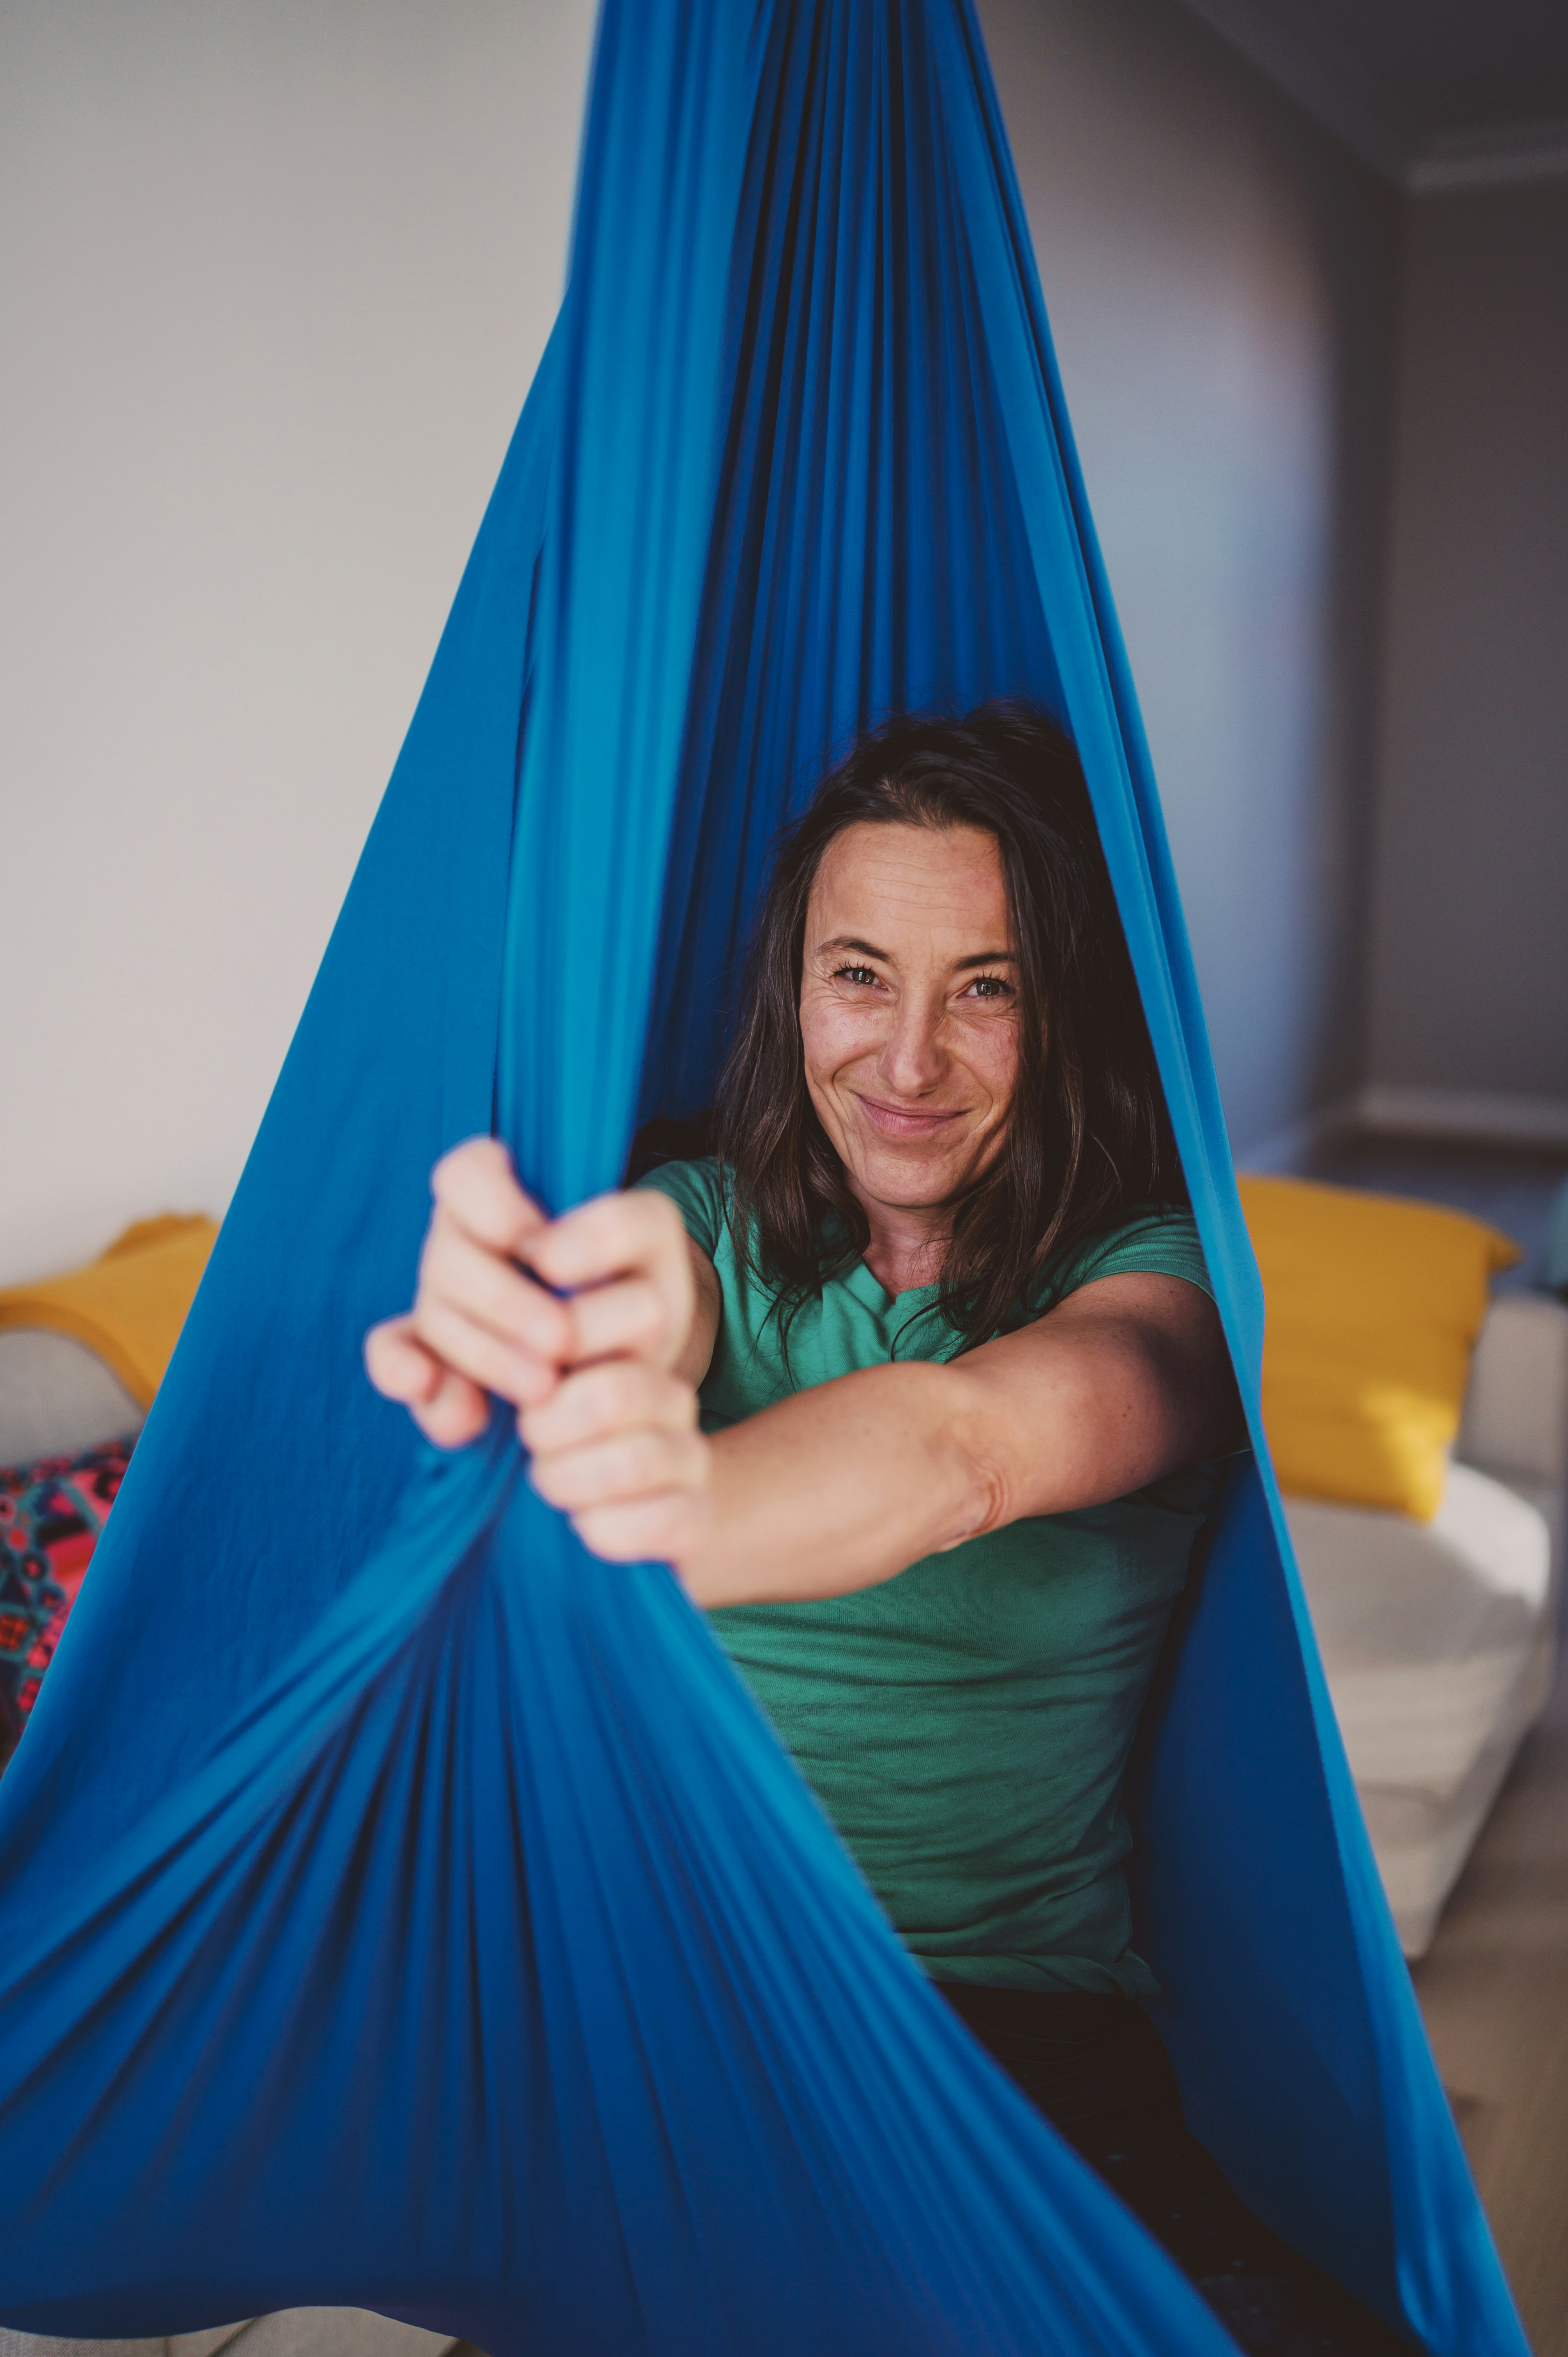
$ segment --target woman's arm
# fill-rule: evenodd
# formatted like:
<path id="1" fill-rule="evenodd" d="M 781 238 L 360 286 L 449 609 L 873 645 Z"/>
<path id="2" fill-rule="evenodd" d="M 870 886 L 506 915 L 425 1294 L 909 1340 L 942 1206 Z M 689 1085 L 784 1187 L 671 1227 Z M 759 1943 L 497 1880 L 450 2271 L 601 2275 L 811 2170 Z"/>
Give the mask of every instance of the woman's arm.
<path id="1" fill-rule="evenodd" d="M 1026 1516 L 1065 1512 L 1112 1500 L 1197 1459 L 1237 1445 L 1241 1425 L 1228 1354 L 1214 1304 L 1197 1287 L 1173 1276 L 1123 1274 L 1091 1282 L 1036 1324 L 945 1363 L 916 1361 L 869 1368 L 805 1390 L 726 1430 L 712 1440 L 707 1498 L 671 1555 L 693 1599 L 705 1606 L 829 1597 L 888 1580 L 913 1562 Z M 611 1470 L 606 1458 L 576 1442 L 572 1399 L 567 1395 L 524 1423 L 545 1445 L 534 1479 L 554 1502 L 581 1512 Z"/>
<path id="2" fill-rule="evenodd" d="M 883 1582 L 918 1560 L 1019 1518 L 1101 1503 L 1237 1442 L 1241 1418 L 1215 1306 L 1198 1288 L 1168 1275 L 1122 1275 L 1093 1281 L 1035 1324 L 946 1363 L 915 1361 L 865 1369 L 795 1394 L 709 1440 L 697 1430 L 696 1388 L 711 1361 L 721 1309 L 716 1275 L 665 1196 L 642 1189 L 605 1197 L 550 1222 L 520 1189 L 501 1146 L 478 1139 L 446 1156 L 433 1176 L 435 1201 L 413 1312 L 371 1329 L 365 1358 L 377 1388 L 405 1402 L 432 1439 L 458 1447 L 482 1430 L 492 1392 L 514 1404 L 536 1489 L 569 1514 L 589 1549 L 611 1560 L 668 1559 L 703 1606 L 825 1597 Z"/>
<path id="3" fill-rule="evenodd" d="M 1026 1516 L 1062 1512 L 1107 1501 L 1238 1443 L 1241 1422 L 1228 1352 L 1214 1304 L 1197 1287 L 1170 1275 L 1122 1274 L 1090 1283 L 1037 1322 L 946 1363 L 915 1362 L 868 1369 L 795 1396 L 720 1436 L 714 1447 L 713 1524 L 678 1565 L 694 1598 L 706 1605 L 827 1596 L 877 1583 L 916 1561 Z M 810 1463 L 809 1481 L 789 1470 Z"/>

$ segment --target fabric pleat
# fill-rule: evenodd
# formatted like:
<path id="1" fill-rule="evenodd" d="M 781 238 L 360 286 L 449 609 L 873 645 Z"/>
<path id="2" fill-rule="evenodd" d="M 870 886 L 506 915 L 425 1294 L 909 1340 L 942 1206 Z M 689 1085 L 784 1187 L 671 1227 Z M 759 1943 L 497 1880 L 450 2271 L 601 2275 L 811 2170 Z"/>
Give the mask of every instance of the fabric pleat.
<path id="1" fill-rule="evenodd" d="M 76 2335 L 174 2332 L 287 2305 L 367 2306 L 468 2337 L 497 2357 L 926 2357 L 1094 2352 L 1220 2357 L 1228 2340 L 1166 2257 L 980 2052 L 905 1953 L 822 1813 L 667 1569 L 600 1565 L 529 1489 L 510 1425 L 443 1458 L 363 1383 L 362 1330 L 409 1297 L 432 1160 L 458 1137 L 497 1126 L 529 1187 L 554 1207 L 616 1182 L 638 1120 L 707 1102 L 770 843 L 836 748 L 885 713 L 1026 694 L 1071 726 L 1084 762 L 1259 1453 L 1235 1478 L 1162 1674 L 1135 1770 L 1139 1932 L 1194 2125 L 1267 2222 L 1440 2357 L 1520 2357 L 1524 2346 L 1428 2053 L 1336 1732 L 1256 1420 L 1261 1317 L 1157 798 L 1075 457 L 1016 188 L 969 0 L 606 0 L 567 293 L 403 750 L 197 1302 L 0 1800 L 0 2316 L 19 2328 Z"/>

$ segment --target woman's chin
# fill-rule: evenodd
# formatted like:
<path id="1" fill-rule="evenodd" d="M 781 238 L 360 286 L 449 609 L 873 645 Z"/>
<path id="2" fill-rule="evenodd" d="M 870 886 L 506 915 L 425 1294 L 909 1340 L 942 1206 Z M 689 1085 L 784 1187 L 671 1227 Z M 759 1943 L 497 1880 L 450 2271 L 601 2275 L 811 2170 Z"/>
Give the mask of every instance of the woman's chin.
<path id="1" fill-rule="evenodd" d="M 895 1210 L 937 1210 L 963 1191 L 966 1176 L 950 1151 L 934 1150 L 929 1141 L 895 1142 L 879 1138 L 843 1156 L 854 1187 L 867 1198 Z"/>

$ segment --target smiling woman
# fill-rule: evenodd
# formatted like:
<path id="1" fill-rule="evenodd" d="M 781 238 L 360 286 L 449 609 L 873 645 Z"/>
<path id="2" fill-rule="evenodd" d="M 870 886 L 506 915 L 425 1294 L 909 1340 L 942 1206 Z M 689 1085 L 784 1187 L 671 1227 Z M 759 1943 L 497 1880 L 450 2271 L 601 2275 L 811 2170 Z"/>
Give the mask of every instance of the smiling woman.
<path id="1" fill-rule="evenodd" d="M 1026 706 L 994 703 L 958 723 L 897 719 L 863 739 L 825 781 L 783 848 L 761 917 L 747 1004 L 720 1095 L 721 1150 L 770 1267 L 795 1292 L 815 1288 L 825 1214 L 837 1214 L 861 1254 L 894 1290 L 940 1275 L 946 1311 L 971 1342 L 997 1331 L 1055 1252 L 1100 1228 L 1125 1203 L 1186 1205 L 1186 1189 L 1077 751 L 1054 722 Z M 882 1267 L 878 1256 L 900 1239 L 913 1259 Z"/>
<path id="2" fill-rule="evenodd" d="M 1185 2126 L 1172 2068 L 1140 2002 L 1157 1986 L 1132 1943 L 1122 1786 L 1141 1710 L 1240 1414 L 1093 817 L 1073 748 L 1054 723 L 1024 706 L 991 705 L 963 720 L 901 719 L 865 737 L 827 780 L 782 848 L 763 910 L 734 1049 L 717 1094 L 714 1156 L 656 1168 L 638 1185 L 547 1222 L 493 1140 L 470 1141 L 440 1164 L 414 1310 L 368 1338 L 371 1378 L 446 1446 L 476 1437 L 495 1392 L 516 1405 L 534 1484 L 603 1557 L 670 1560 L 779 1733 L 916 1957 L 991 2052 L 1168 2246 L 1242 2340 L 1275 2354 L 1387 2347 L 1386 2333 L 1251 2218 Z"/>

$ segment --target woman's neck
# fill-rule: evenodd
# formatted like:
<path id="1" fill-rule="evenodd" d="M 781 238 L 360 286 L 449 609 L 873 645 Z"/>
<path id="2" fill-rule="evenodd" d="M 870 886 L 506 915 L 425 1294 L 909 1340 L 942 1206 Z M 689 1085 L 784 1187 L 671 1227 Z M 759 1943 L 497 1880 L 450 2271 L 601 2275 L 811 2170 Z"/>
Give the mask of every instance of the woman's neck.
<path id="1" fill-rule="evenodd" d="M 952 1215 L 950 1206 L 914 1207 L 890 1205 L 866 1199 L 856 1191 L 870 1229 L 870 1238 L 862 1259 L 890 1297 L 940 1281 L 950 1238 Z"/>

